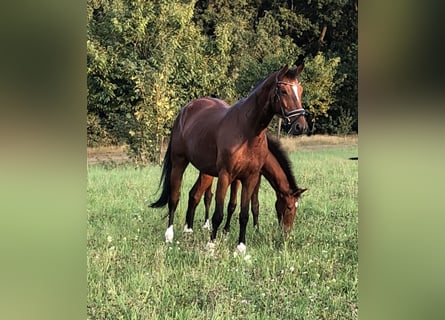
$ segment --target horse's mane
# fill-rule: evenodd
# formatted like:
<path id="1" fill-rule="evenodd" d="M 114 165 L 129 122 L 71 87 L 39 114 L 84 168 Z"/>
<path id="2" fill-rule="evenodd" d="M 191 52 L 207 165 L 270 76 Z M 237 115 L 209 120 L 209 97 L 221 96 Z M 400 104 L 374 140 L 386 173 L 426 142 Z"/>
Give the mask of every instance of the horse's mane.
<path id="1" fill-rule="evenodd" d="M 281 143 L 277 140 L 268 135 L 267 136 L 268 148 L 270 152 L 274 155 L 284 172 L 288 180 L 289 184 L 291 190 L 296 191 L 298 188 L 296 180 L 292 170 L 291 162 L 287 154 L 283 149 Z"/>
<path id="2" fill-rule="evenodd" d="M 260 85 L 262 85 L 269 76 L 267 76 L 263 78 L 256 83 L 253 88 L 251 88 L 247 95 L 248 96 L 254 92 Z"/>

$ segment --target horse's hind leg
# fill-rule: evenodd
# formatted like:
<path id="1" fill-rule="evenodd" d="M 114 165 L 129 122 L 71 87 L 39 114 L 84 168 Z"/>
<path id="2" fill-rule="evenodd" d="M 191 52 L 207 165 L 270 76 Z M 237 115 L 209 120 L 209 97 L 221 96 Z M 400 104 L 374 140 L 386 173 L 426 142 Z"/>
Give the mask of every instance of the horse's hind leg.
<path id="1" fill-rule="evenodd" d="M 261 180 L 261 175 L 258 180 L 258 182 L 252 194 L 251 201 L 251 208 L 253 219 L 253 223 L 254 227 L 258 232 L 259 228 L 259 223 L 258 219 L 259 211 L 259 191 Z"/>
<path id="2" fill-rule="evenodd" d="M 237 194 L 240 183 L 239 179 L 232 182 L 231 187 L 230 198 L 229 203 L 227 207 L 227 211 L 228 213 L 224 229 L 225 233 L 230 231 L 230 225 L 232 216 L 236 208 L 237 204 Z"/>
<path id="3" fill-rule="evenodd" d="M 166 231 L 165 236 L 166 242 L 172 242 L 174 234 L 173 231 L 174 214 L 176 210 L 179 201 L 180 193 L 180 188 L 182 180 L 183 174 L 189 162 L 184 158 L 174 159 L 173 161 L 171 174 L 170 179 L 171 188 L 170 191 L 170 196 L 168 205 L 169 211 L 168 227 Z"/>
<path id="4" fill-rule="evenodd" d="M 203 226 L 204 229 L 209 229 L 210 231 L 209 215 L 211 202 L 213 195 L 212 190 L 212 186 L 210 183 L 210 185 L 206 190 L 204 196 L 205 215 L 205 222 Z"/>
<path id="5" fill-rule="evenodd" d="M 186 218 L 186 223 L 184 227 L 184 232 L 189 233 L 193 232 L 194 214 L 195 216 L 196 207 L 204 192 L 205 191 L 210 188 L 214 177 L 204 174 L 200 174 L 197 180 L 192 188 L 189 193 L 189 199 Z M 208 215 L 207 218 L 208 220 Z"/>

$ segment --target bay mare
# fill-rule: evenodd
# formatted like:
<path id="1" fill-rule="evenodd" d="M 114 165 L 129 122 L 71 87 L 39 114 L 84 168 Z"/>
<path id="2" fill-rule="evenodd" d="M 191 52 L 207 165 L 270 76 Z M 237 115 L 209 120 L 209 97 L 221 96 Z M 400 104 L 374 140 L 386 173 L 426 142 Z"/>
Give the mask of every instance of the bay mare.
<path id="1" fill-rule="evenodd" d="M 174 215 L 179 199 L 180 186 L 185 169 L 190 162 L 201 172 L 218 178 L 215 196 L 215 209 L 212 219 L 212 227 L 210 242 L 213 246 L 218 228 L 223 219 L 224 201 L 228 186 L 237 179 L 241 181 L 242 186 L 239 221 L 240 229 L 237 248 L 241 251 L 245 251 L 246 237 L 246 228 L 248 220 L 249 203 L 268 153 L 266 133 L 267 127 L 275 114 L 291 123 L 295 131 L 305 132 L 307 125 L 302 106 L 301 97 L 303 89 L 297 77 L 304 67 L 301 65 L 294 69 L 290 69 L 286 66 L 271 74 L 251 91 L 248 96 L 229 107 L 223 101 L 213 98 L 201 98 L 192 101 L 182 108 L 173 125 L 169 144 L 165 155 L 161 177 L 162 191 L 159 199 L 151 204 L 151 208 L 162 207 L 168 203 L 169 213 L 168 226 L 165 235 L 167 243 L 173 241 L 173 227 Z"/>

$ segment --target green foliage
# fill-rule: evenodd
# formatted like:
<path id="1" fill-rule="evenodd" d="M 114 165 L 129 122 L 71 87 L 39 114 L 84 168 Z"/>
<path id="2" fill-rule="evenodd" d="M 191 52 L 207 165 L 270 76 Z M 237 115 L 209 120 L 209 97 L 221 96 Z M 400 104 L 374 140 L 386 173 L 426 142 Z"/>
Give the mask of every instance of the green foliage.
<path id="1" fill-rule="evenodd" d="M 247 96 L 249 92 L 256 83 L 281 67 L 285 64 L 293 65 L 295 57 L 302 53 L 302 50 L 297 47 L 290 38 L 281 34 L 280 25 L 271 12 L 266 12 L 264 17 L 260 18 L 254 32 L 251 33 L 249 54 L 246 53 L 240 61 L 240 75 L 237 81 L 237 89 L 241 97 Z"/>
<path id="2" fill-rule="evenodd" d="M 192 87 L 194 67 L 204 70 L 201 66 L 190 66 L 187 62 L 200 54 L 201 36 L 190 22 L 193 14 L 193 2 L 188 3 L 165 1 L 146 2 L 142 1 L 113 1 L 111 6 L 107 6 L 105 2 L 93 10 L 90 30 L 96 32 L 88 44 L 89 111 L 107 119 L 106 127 L 129 145 L 130 155 L 138 162 L 156 161 L 159 155 L 161 138 L 169 134 L 168 129 L 181 104 L 188 100 L 189 96 L 181 95 L 185 87 Z"/>
<path id="3" fill-rule="evenodd" d="M 350 110 L 346 108 L 346 110 L 342 109 L 340 115 L 337 119 L 338 123 L 336 127 L 337 134 L 340 134 L 345 135 L 351 132 L 356 120 L 354 118 L 351 114 Z"/>
<path id="4" fill-rule="evenodd" d="M 347 110 L 353 119 L 352 130 L 357 130 L 357 9 L 347 0 L 307 2 L 250 0 L 237 1 L 217 0 L 212 1 L 200 0 L 185 1 L 179 0 L 87 0 L 87 25 L 88 145 L 127 144 L 130 154 L 135 161 L 141 163 L 158 161 L 162 141 L 168 135 L 174 119 L 180 108 L 194 98 L 209 95 L 213 95 L 232 103 L 247 95 L 256 83 L 284 64 L 295 65 L 301 63 L 305 57 L 306 66 L 302 76 L 305 104 L 311 112 L 315 132 L 336 132 L 339 116 Z M 321 29 L 327 28 L 326 37 L 320 42 Z M 275 118 L 270 128 L 277 128 Z"/>
<path id="5" fill-rule="evenodd" d="M 101 120 L 96 114 L 92 113 L 87 113 L 87 145 L 91 147 L 105 146 L 114 145 L 118 144 L 119 142 L 115 140 L 115 137 L 105 130 L 101 124 Z"/>
<path id="6" fill-rule="evenodd" d="M 340 58 L 336 57 L 336 58 L 327 59 L 322 53 L 318 53 L 314 58 L 306 60 L 304 71 L 300 77 L 304 87 L 303 98 L 303 103 L 308 112 L 311 114 L 312 127 L 315 128 L 318 120 L 323 117 L 327 118 L 329 110 L 336 100 L 335 92 L 335 88 L 339 86 L 344 80 L 344 76 L 337 76 L 337 68 L 340 62 Z"/>
<path id="7" fill-rule="evenodd" d="M 133 107 L 131 117 L 133 125 L 129 132 L 128 140 L 132 156 L 139 162 L 156 161 L 160 152 L 162 138 L 170 134 L 168 130 L 180 106 L 187 98 L 177 93 L 184 92 L 183 87 L 187 87 L 193 79 L 190 75 L 193 71 L 187 64 L 191 56 L 199 55 L 199 44 L 200 35 L 190 23 L 193 11 L 193 3 L 187 4 L 168 1 L 160 2 L 155 5 L 155 15 L 158 19 L 153 19 L 146 27 L 147 36 L 150 40 L 150 48 L 144 48 L 150 52 L 145 57 L 148 62 L 142 72 L 142 78 L 136 78 L 136 88 L 143 100 Z"/>

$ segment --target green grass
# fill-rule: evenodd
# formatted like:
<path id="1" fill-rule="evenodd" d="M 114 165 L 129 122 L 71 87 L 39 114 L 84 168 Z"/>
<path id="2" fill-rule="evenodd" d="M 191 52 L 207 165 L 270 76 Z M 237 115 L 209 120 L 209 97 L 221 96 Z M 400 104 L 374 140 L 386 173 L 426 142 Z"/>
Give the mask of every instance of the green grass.
<path id="1" fill-rule="evenodd" d="M 181 199 L 175 218 L 175 240 L 170 246 L 164 243 L 167 209 L 151 209 L 146 205 L 155 200 L 161 169 L 155 166 L 137 169 L 129 165 L 108 166 L 96 165 L 88 167 L 88 218 L 87 241 L 88 283 L 88 319 L 357 319 L 358 243 L 358 162 L 346 159 L 359 153 L 356 145 L 331 148 L 325 150 L 301 150 L 290 154 L 299 186 L 309 189 L 301 199 L 293 229 L 289 237 L 284 241 L 279 230 L 274 208 L 275 194 L 264 178 L 260 192 L 260 233 L 254 231 L 250 217 L 247 233 L 247 252 L 249 259 L 234 255 L 239 228 L 236 215 L 232 221 L 231 233 L 225 236 L 221 226 L 213 256 L 205 249 L 210 234 L 201 228 L 203 221 L 203 204 L 198 205 L 193 234 L 182 234 L 188 193 L 198 173 L 190 164 L 184 176 Z"/>

